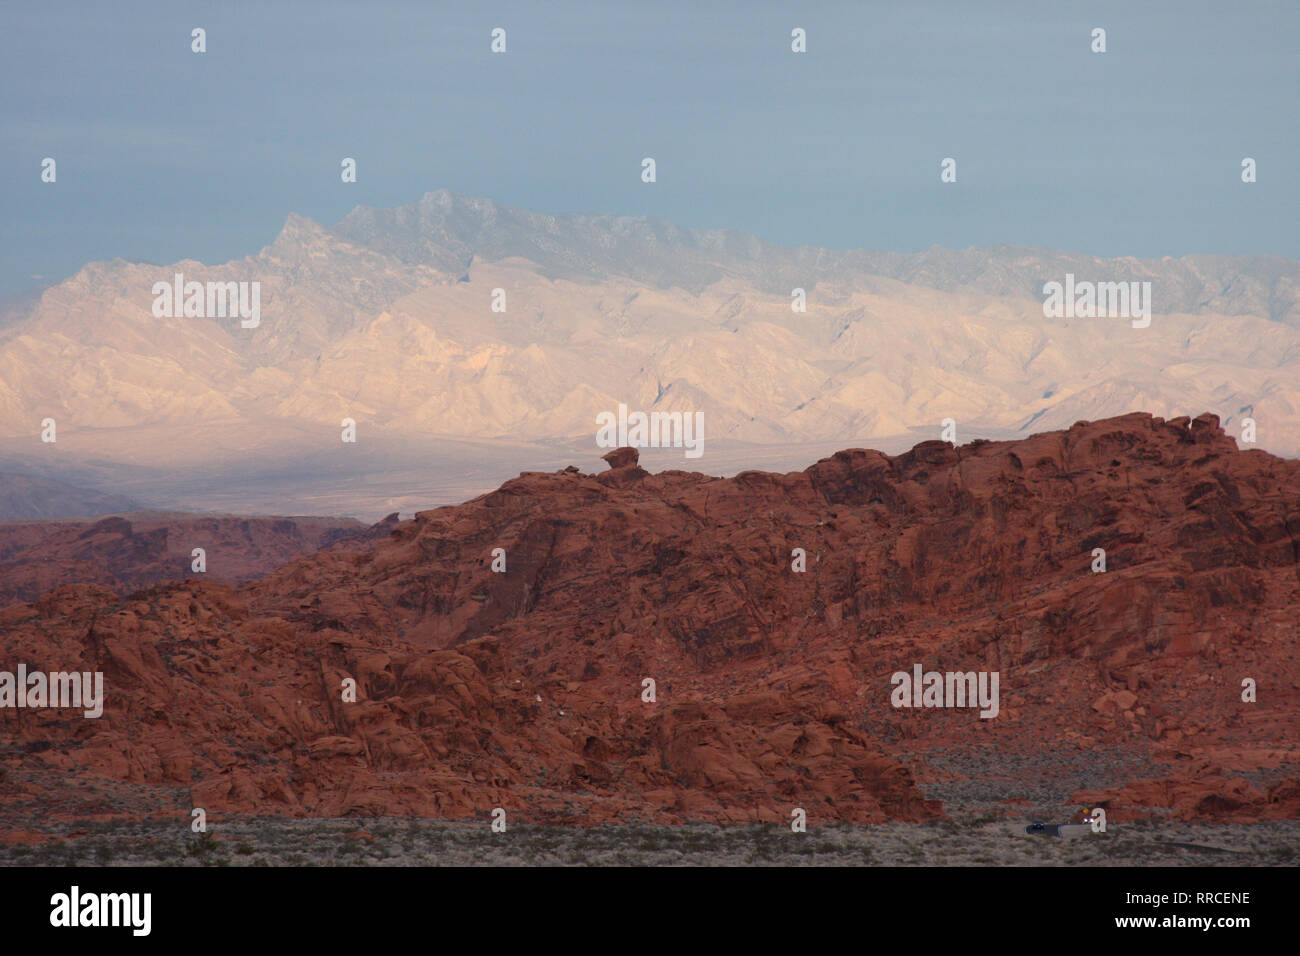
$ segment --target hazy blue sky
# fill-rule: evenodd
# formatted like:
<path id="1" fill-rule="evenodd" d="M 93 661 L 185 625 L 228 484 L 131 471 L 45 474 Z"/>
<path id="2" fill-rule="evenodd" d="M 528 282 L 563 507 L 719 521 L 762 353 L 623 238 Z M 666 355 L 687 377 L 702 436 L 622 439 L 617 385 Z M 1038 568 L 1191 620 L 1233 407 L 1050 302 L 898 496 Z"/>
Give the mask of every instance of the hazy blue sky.
<path id="1" fill-rule="evenodd" d="M 0 10 L 0 158 L 4 225 L 0 295 L 64 277 L 94 258 L 225 261 L 271 243 L 291 210 L 331 225 L 355 205 L 399 206 L 441 187 L 539 211 L 648 214 L 693 227 L 735 227 L 780 243 L 901 250 L 1005 243 L 1046 246 L 1103 255 L 1274 254 L 1300 258 L 1299 2 L 1220 2 L 829 3 L 687 2 L 404 3 L 400 2 L 6 3 Z M 358 159 L 358 183 L 342 184 L 338 163 L 346 155 Z M 958 183 L 940 184 L 939 162 L 950 155 L 958 161 Z M 489 53 L 490 29 L 507 29 L 508 53 Z M 658 183 L 640 182 L 642 156 L 658 160 Z M 1239 180 L 1243 156 L 1258 160 L 1258 183 Z M 1090 53 L 1090 31 L 1105 27 L 1109 52 Z M 790 52 L 790 30 L 807 29 L 808 53 Z M 208 53 L 190 52 L 190 30 L 206 28 Z M 57 184 L 39 181 L 44 156 L 57 159 Z"/>

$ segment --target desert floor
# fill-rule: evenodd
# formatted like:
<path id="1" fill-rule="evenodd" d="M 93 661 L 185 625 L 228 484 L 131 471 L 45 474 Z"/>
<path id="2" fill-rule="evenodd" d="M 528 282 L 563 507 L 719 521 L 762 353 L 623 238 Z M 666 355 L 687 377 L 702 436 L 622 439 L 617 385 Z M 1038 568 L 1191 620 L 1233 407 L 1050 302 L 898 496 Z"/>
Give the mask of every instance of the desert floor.
<path id="1" fill-rule="evenodd" d="M 1106 833 L 1068 839 L 1026 835 L 1024 821 L 979 817 L 929 824 L 906 824 L 810 826 L 806 833 L 793 833 L 788 825 L 717 826 L 708 824 L 577 827 L 510 825 L 505 833 L 493 833 L 488 821 L 456 822 L 385 818 L 314 820 L 243 817 L 222 819 L 203 834 L 192 833 L 187 821 L 73 822 L 43 831 L 56 839 L 39 845 L 0 842 L 0 865 L 390 866 L 467 865 L 510 866 L 638 865 L 1027 866 L 1193 865 L 1250 866 L 1295 865 L 1300 854 L 1300 821 L 1221 825 L 1150 822 L 1110 824 Z M 23 833 L 0 834 L 0 841 L 23 839 Z"/>

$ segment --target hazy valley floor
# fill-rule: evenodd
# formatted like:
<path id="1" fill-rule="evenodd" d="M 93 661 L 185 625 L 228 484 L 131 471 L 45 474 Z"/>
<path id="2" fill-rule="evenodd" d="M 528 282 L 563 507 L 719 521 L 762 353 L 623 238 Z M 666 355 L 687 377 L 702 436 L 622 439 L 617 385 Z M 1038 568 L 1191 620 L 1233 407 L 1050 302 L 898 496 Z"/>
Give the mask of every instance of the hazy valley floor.
<path id="1" fill-rule="evenodd" d="M 291 514 L 353 517 L 370 524 L 395 511 L 407 517 L 418 511 L 461 503 L 492 490 L 525 471 L 555 472 L 573 465 L 593 474 L 607 470 L 600 457 L 609 451 L 590 438 L 565 442 L 512 442 L 415 435 L 375 435 L 356 448 L 340 443 L 331 431 L 329 444 L 317 435 L 309 441 L 295 428 L 259 436 L 267 444 L 248 449 L 227 446 L 230 437 L 219 429 L 197 428 L 192 436 L 172 437 L 148 428 L 120 430 L 110 451 L 95 442 L 93 433 L 61 435 L 59 468 L 30 453 L 20 441 L 0 438 L 0 472 L 21 472 L 32 487 L 27 496 L 0 497 L 0 519 L 27 520 L 39 517 L 105 514 L 148 508 L 247 515 Z M 682 448 L 642 448 L 641 464 L 653 473 L 673 469 L 728 477 L 746 470 L 797 471 L 846 447 L 868 447 L 896 455 L 937 434 L 937 430 L 904 435 L 763 445 L 708 438 L 700 458 L 687 458 Z M 1015 438 L 1023 435 L 968 425 L 963 437 Z M 82 500 L 97 494 L 107 503 L 94 508 Z M 41 502 L 42 483 L 60 485 L 61 494 L 51 487 Z"/>

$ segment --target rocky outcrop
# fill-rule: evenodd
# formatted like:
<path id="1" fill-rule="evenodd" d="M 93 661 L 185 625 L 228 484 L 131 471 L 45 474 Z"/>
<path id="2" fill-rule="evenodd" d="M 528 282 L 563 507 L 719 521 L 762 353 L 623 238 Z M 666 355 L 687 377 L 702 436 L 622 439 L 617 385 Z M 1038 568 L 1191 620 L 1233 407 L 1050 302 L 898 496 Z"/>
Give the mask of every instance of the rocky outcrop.
<path id="1" fill-rule="evenodd" d="M 227 583 L 244 583 L 300 555 L 343 544 L 361 547 L 389 529 L 382 522 L 370 530 L 354 519 L 307 517 L 247 517 L 144 512 L 82 521 L 0 523 L 0 606 L 20 600 L 30 600 L 63 584 L 92 583 L 124 593 L 143 587 L 194 576 L 194 548 L 203 548 L 206 578 Z"/>
<path id="2" fill-rule="evenodd" d="M 1296 810 L 1287 768 L 1300 763 L 1300 667 L 1293 654 L 1300 594 L 1300 464 L 1237 449 L 1212 417 L 1167 421 L 1137 413 L 1012 442 L 924 443 L 899 457 L 849 449 L 792 474 L 745 472 L 727 480 L 676 471 L 610 480 L 640 470 L 632 454 L 613 452 L 608 472 L 527 473 L 479 499 L 388 523 L 372 548 L 322 550 L 237 588 L 189 579 L 124 596 L 87 584 L 65 587 L 0 612 L 2 661 L 105 673 L 107 703 L 99 721 L 52 710 L 0 710 L 8 753 L 0 812 L 13 821 L 32 813 L 228 811 L 326 816 L 388 814 L 484 818 L 497 806 L 519 821 L 786 820 L 801 806 L 812 823 L 934 819 L 943 809 L 918 787 L 935 755 L 959 753 L 982 761 L 989 780 L 1010 760 L 1051 762 L 1061 749 L 1140 751 L 1152 766 L 1189 767 L 1172 789 L 1110 777 L 1100 755 L 1093 775 L 1107 784 L 1075 795 L 1124 807 L 1170 807 L 1189 819 L 1259 819 Z M 895 708 L 891 674 L 922 670 L 999 673 L 1001 706 L 990 720 L 971 707 Z M 1264 780 L 1241 791 L 1212 771 Z M 1243 680 L 1256 682 L 1257 701 L 1244 701 Z"/>
<path id="3" fill-rule="evenodd" d="M 1221 767 L 1204 760 L 1180 773 L 1166 778 L 1135 781 L 1115 790 L 1085 791 L 1074 794 L 1077 801 L 1106 809 L 1108 820 L 1156 819 L 1170 817 L 1181 821 L 1220 822 L 1224 821 L 1251 822 L 1300 818 L 1300 777 L 1291 776 L 1277 781 L 1265 789 L 1260 789 L 1241 776 L 1228 776 Z"/>

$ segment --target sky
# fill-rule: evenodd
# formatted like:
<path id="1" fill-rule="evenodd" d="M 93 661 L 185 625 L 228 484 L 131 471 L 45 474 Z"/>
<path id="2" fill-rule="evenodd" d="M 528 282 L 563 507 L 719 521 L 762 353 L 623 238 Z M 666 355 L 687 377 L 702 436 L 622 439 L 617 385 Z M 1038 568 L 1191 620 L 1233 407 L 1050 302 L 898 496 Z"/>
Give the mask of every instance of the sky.
<path id="1" fill-rule="evenodd" d="M 1192 253 L 1300 255 L 1300 122 L 1299 2 L 798 2 L 388 2 L 7 2 L 0 9 L 0 211 L 0 298 L 52 283 L 96 259 L 224 262 L 271 244 L 291 211 L 331 225 L 355 206 L 403 206 L 440 187 L 539 212 L 648 215 L 692 228 L 737 228 L 780 244 L 909 251 L 1008 243 L 1112 256 L 1180 256 Z M 1242 158 L 1256 159 L 1257 183 L 1241 182 Z M 357 182 L 341 182 L 342 158 L 357 160 Z M 955 158 L 957 182 L 940 182 L 940 162 Z M 806 30 L 807 53 L 791 52 L 791 30 Z M 491 53 L 491 30 L 506 30 L 506 53 Z M 207 53 L 191 52 L 193 28 L 206 30 Z M 656 183 L 641 180 L 642 158 L 656 159 Z M 1095 27 L 1106 29 L 1106 53 L 1091 52 Z M 45 157 L 56 161 L 56 182 L 40 180 Z"/>

